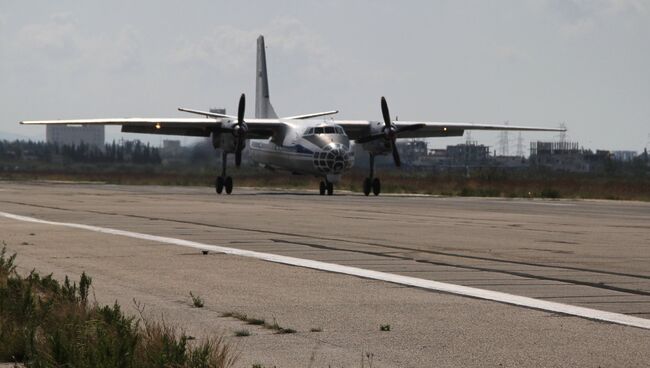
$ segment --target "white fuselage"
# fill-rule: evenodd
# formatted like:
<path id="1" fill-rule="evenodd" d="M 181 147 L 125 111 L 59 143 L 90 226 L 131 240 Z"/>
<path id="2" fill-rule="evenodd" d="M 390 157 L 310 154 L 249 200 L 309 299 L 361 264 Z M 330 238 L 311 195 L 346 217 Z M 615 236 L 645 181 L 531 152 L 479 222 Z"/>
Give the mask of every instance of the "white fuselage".
<path id="1" fill-rule="evenodd" d="M 282 136 L 276 136 L 267 140 L 250 140 L 248 147 L 253 161 L 267 168 L 285 170 L 298 174 L 313 175 L 320 177 L 326 177 L 328 181 L 336 183 L 344 171 L 352 167 L 354 160 L 354 155 L 352 151 L 350 141 L 344 130 L 339 125 L 324 123 L 288 125 L 286 130 Z"/>

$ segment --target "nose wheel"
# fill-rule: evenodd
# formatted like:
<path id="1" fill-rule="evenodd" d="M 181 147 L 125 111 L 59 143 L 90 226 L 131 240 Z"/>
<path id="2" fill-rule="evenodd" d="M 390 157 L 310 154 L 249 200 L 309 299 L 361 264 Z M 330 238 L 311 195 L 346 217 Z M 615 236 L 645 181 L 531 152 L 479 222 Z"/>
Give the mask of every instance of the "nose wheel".
<path id="1" fill-rule="evenodd" d="M 333 183 L 330 182 L 326 180 L 320 182 L 319 190 L 319 194 L 321 195 L 325 195 L 325 194 L 329 195 L 333 195 Z"/>

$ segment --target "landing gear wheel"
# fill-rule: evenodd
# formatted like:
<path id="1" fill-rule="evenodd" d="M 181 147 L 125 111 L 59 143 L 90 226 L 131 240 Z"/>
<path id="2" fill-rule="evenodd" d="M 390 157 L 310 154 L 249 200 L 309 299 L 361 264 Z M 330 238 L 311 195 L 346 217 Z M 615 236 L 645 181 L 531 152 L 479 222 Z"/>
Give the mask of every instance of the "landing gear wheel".
<path id="1" fill-rule="evenodd" d="M 331 196 L 332 194 L 333 196 L 333 183 L 329 182 L 327 182 L 327 195 Z"/>
<path id="2" fill-rule="evenodd" d="M 226 194 L 231 194 L 232 192 L 233 186 L 233 182 L 232 177 L 229 176 L 225 178 L 224 187 L 225 185 Z"/>
<path id="3" fill-rule="evenodd" d="M 371 179 L 369 178 L 365 178 L 363 184 L 363 192 L 365 196 L 369 196 L 369 195 L 371 191 Z"/>
<path id="4" fill-rule="evenodd" d="M 377 196 L 380 194 L 381 190 L 381 186 L 379 178 L 374 178 L 372 182 L 372 190 L 374 195 Z"/>
<path id="5" fill-rule="evenodd" d="M 223 190 L 224 186 L 224 180 L 222 176 L 218 176 L 216 180 L 215 185 L 216 192 L 217 194 L 221 194 Z"/>
<path id="6" fill-rule="evenodd" d="M 324 195 L 326 191 L 326 185 L 324 181 L 322 181 L 320 182 L 319 191 L 320 195 Z"/>

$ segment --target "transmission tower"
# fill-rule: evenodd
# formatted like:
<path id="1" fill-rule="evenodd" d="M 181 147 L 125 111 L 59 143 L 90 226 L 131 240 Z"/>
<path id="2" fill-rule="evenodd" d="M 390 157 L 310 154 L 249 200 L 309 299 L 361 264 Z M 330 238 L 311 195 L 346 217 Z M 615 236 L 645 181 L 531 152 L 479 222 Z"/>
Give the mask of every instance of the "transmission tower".
<path id="1" fill-rule="evenodd" d="M 524 150 L 523 137 L 521 132 L 518 133 L 517 142 L 517 147 L 516 156 L 524 158 Z"/>
<path id="2" fill-rule="evenodd" d="M 559 128 L 562 129 L 564 129 L 564 131 L 560 132 L 559 137 L 558 135 L 559 143 L 560 141 L 563 145 L 567 140 L 567 136 L 566 131 L 567 127 L 566 122 L 562 122 L 564 123 L 559 124 Z"/>
<path id="3" fill-rule="evenodd" d="M 499 148 L 499 152 L 501 156 L 508 156 L 509 154 L 509 140 L 508 131 L 501 131 L 498 143 Z M 505 125 L 506 125 L 510 124 L 506 120 Z"/>
<path id="4" fill-rule="evenodd" d="M 466 136 L 465 134 L 466 140 L 466 144 L 468 145 L 472 144 L 472 135 L 470 130 L 466 131 Z"/>

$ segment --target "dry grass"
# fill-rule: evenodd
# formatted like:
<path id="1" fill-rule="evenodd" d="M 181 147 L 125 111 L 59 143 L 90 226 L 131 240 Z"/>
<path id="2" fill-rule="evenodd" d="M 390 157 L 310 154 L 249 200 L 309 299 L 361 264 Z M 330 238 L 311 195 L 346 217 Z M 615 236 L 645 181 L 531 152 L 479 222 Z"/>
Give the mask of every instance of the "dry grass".
<path id="1" fill-rule="evenodd" d="M 409 193 L 451 196 L 505 197 L 534 198 L 546 197 L 557 198 L 584 198 L 650 201 L 650 178 L 629 177 L 609 177 L 601 175 L 542 172 L 518 173 L 494 172 L 489 169 L 475 173 L 470 179 L 458 174 L 437 174 L 404 170 L 387 169 L 377 172 L 382 181 L 382 193 Z M 174 172 L 157 169 L 151 169 L 143 171 L 132 170 L 102 171 L 84 170 L 74 171 L 53 171 L 39 170 L 5 173 L 0 174 L 0 179 L 9 180 L 41 180 L 90 181 L 117 184 L 144 185 L 213 186 L 216 168 L 202 169 Z M 312 177 L 269 172 L 265 170 L 250 168 L 243 168 L 238 170 L 232 169 L 228 173 L 233 176 L 237 187 L 254 187 L 300 189 L 317 189 L 320 179 Z M 355 170 L 343 176 L 336 189 L 361 192 L 365 172 Z"/>
<path id="2" fill-rule="evenodd" d="M 202 342 L 189 343 L 190 337 L 163 323 L 146 318 L 141 314 L 139 319 L 125 315 L 117 303 L 112 306 L 100 306 L 87 300 L 92 279 L 82 272 L 78 286 L 67 278 L 62 285 L 50 275 L 42 277 L 33 270 L 26 278 L 18 275 L 15 268 L 15 255 L 7 257 L 4 247 L 0 253 L 0 343 L 0 362 L 22 362 L 27 366 L 42 367 L 231 367 L 235 362 L 238 356 L 221 337 L 206 340 Z"/>

